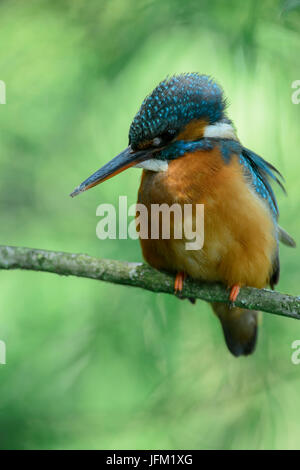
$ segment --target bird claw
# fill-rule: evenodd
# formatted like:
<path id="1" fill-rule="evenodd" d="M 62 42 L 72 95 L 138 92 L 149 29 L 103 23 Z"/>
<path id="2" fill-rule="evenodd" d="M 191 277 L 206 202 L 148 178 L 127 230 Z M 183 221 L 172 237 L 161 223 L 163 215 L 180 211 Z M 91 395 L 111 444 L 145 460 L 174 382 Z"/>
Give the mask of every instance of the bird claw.
<path id="1" fill-rule="evenodd" d="M 176 294 L 180 294 L 182 292 L 184 284 L 184 281 L 186 276 L 184 272 L 182 270 L 180 273 L 179 271 L 176 275 L 174 286 L 175 295 Z"/>
<path id="2" fill-rule="evenodd" d="M 240 286 L 237 284 L 236 284 L 232 286 L 230 291 L 229 298 L 230 302 L 234 303 L 236 300 L 240 291 Z"/>

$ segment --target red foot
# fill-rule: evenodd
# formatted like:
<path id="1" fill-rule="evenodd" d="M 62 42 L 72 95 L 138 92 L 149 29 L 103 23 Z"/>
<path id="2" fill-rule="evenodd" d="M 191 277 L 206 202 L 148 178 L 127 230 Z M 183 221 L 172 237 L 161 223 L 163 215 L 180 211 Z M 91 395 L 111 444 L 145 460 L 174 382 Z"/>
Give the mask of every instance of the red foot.
<path id="1" fill-rule="evenodd" d="M 175 293 L 179 293 L 182 292 L 184 283 L 185 276 L 186 277 L 184 272 L 182 271 L 183 272 L 178 272 L 175 279 L 174 287 Z"/>
<path id="2" fill-rule="evenodd" d="M 229 298 L 231 302 L 235 302 L 237 298 L 240 291 L 240 286 L 236 284 L 232 286 L 230 292 Z"/>

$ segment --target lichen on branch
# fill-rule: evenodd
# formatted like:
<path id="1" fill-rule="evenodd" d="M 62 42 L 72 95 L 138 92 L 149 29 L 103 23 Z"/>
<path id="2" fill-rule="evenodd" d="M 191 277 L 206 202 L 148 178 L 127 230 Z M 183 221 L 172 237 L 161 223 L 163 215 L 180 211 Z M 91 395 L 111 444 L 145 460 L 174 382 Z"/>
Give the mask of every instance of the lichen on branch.
<path id="1" fill-rule="evenodd" d="M 161 293 L 174 294 L 174 276 L 158 271 L 143 263 L 132 263 L 123 261 L 100 259 L 83 254 L 76 254 L 35 249 L 0 245 L 0 268 L 9 270 L 16 269 L 29 270 L 47 272 L 63 275 L 70 275 L 141 288 L 154 292 Z M 253 310 L 258 310 L 295 319 L 300 319 L 300 296 L 293 296 L 265 289 L 259 289 L 246 287 L 241 289 L 235 304 L 236 306 Z M 195 298 L 211 302 L 229 302 L 229 292 L 222 284 L 202 283 L 186 279 L 181 296 L 183 298 Z"/>

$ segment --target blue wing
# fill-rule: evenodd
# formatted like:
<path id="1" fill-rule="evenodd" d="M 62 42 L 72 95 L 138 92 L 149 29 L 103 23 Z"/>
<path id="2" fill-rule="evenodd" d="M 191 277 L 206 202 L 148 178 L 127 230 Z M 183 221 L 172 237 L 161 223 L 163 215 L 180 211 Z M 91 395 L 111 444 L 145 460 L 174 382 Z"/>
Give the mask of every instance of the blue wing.
<path id="1" fill-rule="evenodd" d="M 220 139 L 218 140 L 224 161 L 229 162 L 233 154 L 239 155 L 241 165 L 249 182 L 260 197 L 267 203 L 276 222 L 278 221 L 279 212 L 277 202 L 272 188 L 270 182 L 272 180 L 278 183 L 281 188 L 285 191 L 284 187 L 280 179 L 284 179 L 283 178 L 279 171 L 273 166 L 258 155 L 246 148 L 242 146 L 239 142 L 231 140 Z M 204 139 L 210 143 L 214 140 L 212 139 Z"/>
<path id="2" fill-rule="evenodd" d="M 240 156 L 240 162 L 243 166 L 247 174 L 250 178 L 250 182 L 260 197 L 266 201 L 275 220 L 278 221 L 279 211 L 277 201 L 270 183 L 270 180 L 276 181 L 285 193 L 284 187 L 280 179 L 284 179 L 283 178 L 279 171 L 273 166 L 262 158 L 250 150 L 243 147 Z"/>
<path id="3" fill-rule="evenodd" d="M 270 285 L 272 289 L 278 283 L 280 272 L 280 267 L 278 245 L 278 238 L 291 246 L 295 246 L 294 240 L 279 227 L 278 222 L 279 211 L 276 199 L 271 184 L 272 180 L 278 183 L 285 193 L 284 187 L 280 179 L 284 180 L 282 176 L 276 168 L 259 156 L 250 150 L 241 146 L 239 142 L 228 140 L 219 141 L 220 147 L 223 157 L 226 162 L 230 161 L 232 154 L 239 155 L 240 163 L 244 170 L 245 175 L 250 184 L 261 199 L 265 201 L 268 206 L 273 217 L 274 223 L 275 234 L 277 241 L 277 246 L 273 260 L 273 267 L 270 279 Z"/>
<path id="4" fill-rule="evenodd" d="M 240 156 L 240 161 L 248 177 L 250 177 L 250 182 L 257 193 L 261 198 L 267 202 L 273 216 L 276 228 L 276 239 L 278 234 L 278 224 L 277 224 L 279 212 L 277 201 L 270 183 L 271 180 L 276 181 L 285 193 L 284 187 L 279 178 L 284 179 L 277 169 L 252 151 L 243 147 Z M 272 289 L 278 283 L 280 274 L 280 267 L 278 246 L 277 242 L 277 248 L 274 257 L 272 274 L 270 280 L 270 285 Z"/>

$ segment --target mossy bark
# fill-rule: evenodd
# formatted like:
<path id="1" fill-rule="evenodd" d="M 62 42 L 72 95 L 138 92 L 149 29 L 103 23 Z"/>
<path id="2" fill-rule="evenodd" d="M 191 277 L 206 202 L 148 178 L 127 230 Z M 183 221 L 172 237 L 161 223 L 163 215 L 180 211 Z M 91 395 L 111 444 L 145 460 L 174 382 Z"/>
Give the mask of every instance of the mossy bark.
<path id="1" fill-rule="evenodd" d="M 19 269 L 49 272 L 62 275 L 71 275 L 99 280 L 107 282 L 141 288 L 155 292 L 174 294 L 174 279 L 172 275 L 157 271 L 145 264 L 95 258 L 84 254 L 75 254 L 34 249 L 22 247 L 0 246 L 0 269 Z M 300 298 L 265 289 L 248 288 L 242 288 L 235 303 L 236 306 L 253 310 L 258 310 L 297 319 L 300 319 Z M 224 286 L 217 284 L 200 283 L 187 279 L 180 298 L 195 298 L 211 302 L 229 302 L 229 292 Z"/>

